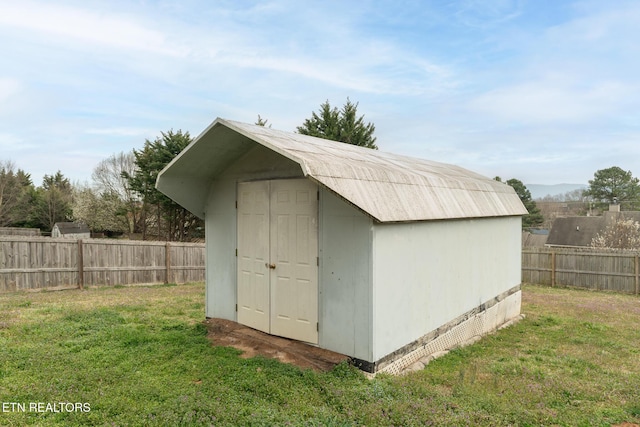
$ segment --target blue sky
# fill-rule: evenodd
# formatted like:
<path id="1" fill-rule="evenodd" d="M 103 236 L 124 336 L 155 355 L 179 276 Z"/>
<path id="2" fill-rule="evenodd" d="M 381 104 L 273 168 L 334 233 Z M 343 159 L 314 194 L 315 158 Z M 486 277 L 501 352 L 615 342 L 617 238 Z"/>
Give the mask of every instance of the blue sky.
<path id="1" fill-rule="evenodd" d="M 640 1 L 462 0 L 324 1 L 280 0 L 266 1 L 218 0 L 0 1 L 0 158 L 30 173 L 38 186 L 43 175 L 60 171 L 74 181 L 87 182 L 96 163 L 112 154 L 142 148 L 144 141 L 170 129 L 188 131 L 195 137 L 217 117 L 254 123 L 259 114 L 277 129 L 292 131 L 326 100 L 340 108 L 348 97 L 359 104 L 359 113 L 375 124 L 380 150 L 456 164 L 491 177 L 516 178 L 529 184 L 587 183 L 595 171 L 615 165 L 640 176 Z"/>

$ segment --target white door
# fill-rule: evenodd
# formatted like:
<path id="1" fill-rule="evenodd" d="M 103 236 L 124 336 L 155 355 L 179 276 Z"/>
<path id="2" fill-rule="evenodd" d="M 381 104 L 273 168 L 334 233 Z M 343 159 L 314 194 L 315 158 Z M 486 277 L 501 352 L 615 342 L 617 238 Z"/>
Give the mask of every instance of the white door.
<path id="1" fill-rule="evenodd" d="M 238 189 L 238 321 L 251 327 L 276 335 L 313 343 L 318 343 L 317 324 L 318 320 L 317 213 L 318 209 L 317 187 L 307 180 L 293 179 L 239 183 Z"/>
<path id="2" fill-rule="evenodd" d="M 256 329 L 266 332 L 270 332 L 270 299 L 269 270 L 265 266 L 269 261 L 269 184 L 266 180 L 256 182 L 238 184 L 237 238 L 238 250 L 237 266 L 238 270 L 237 288 L 238 296 L 238 322 Z"/>

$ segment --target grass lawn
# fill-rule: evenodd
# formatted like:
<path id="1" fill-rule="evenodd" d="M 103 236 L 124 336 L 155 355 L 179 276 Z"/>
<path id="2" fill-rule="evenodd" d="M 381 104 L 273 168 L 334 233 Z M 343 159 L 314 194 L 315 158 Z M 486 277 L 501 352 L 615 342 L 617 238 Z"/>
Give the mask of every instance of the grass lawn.
<path id="1" fill-rule="evenodd" d="M 467 348 L 459 349 L 431 363 L 425 370 L 401 377 L 380 376 L 368 381 L 358 371 L 344 364 L 327 373 L 315 373 L 263 358 L 241 359 L 235 349 L 211 347 L 202 322 L 204 290 L 202 283 L 176 286 L 124 287 L 0 295 L 0 426 L 104 425 L 109 426 L 286 425 L 331 426 L 372 425 L 526 426 L 530 425 L 605 426 L 625 422 L 640 424 L 640 297 L 528 286 L 523 289 L 523 309 L 526 319 Z"/>

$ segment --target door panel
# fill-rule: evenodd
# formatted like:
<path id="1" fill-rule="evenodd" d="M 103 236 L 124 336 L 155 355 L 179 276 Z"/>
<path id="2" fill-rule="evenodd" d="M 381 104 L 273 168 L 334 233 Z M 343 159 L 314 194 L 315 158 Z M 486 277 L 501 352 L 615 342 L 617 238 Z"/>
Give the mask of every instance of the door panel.
<path id="1" fill-rule="evenodd" d="M 281 180 L 272 182 L 271 195 L 271 252 L 272 262 L 276 265 L 271 274 L 272 291 L 271 296 L 271 330 L 273 334 L 292 338 L 308 342 L 317 343 L 318 339 L 317 328 L 318 315 L 317 298 L 317 255 L 317 186 L 306 180 Z"/>
<path id="2" fill-rule="evenodd" d="M 238 321 L 248 326 L 276 335 L 313 343 L 318 343 L 317 323 L 318 319 L 317 214 L 318 210 L 317 187 L 306 179 L 249 182 L 238 184 Z"/>
<path id="3" fill-rule="evenodd" d="M 268 182 L 260 181 L 238 184 L 238 222 L 237 226 L 238 246 L 238 322 L 251 327 L 269 333 L 270 313 L 270 272 L 267 265 L 269 261 L 269 213 Z"/>

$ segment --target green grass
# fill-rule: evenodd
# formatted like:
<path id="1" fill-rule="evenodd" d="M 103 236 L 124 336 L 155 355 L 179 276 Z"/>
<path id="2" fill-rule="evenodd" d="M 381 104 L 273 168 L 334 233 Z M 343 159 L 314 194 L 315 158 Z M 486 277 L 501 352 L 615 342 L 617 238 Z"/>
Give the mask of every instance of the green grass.
<path id="1" fill-rule="evenodd" d="M 27 412 L 0 410 L 0 426 L 102 425 L 106 426 L 291 425 L 320 426 L 398 425 L 575 426 L 607 426 L 621 422 L 640 423 L 640 298 L 632 296 L 524 286 L 523 307 L 526 319 L 469 347 L 458 349 L 428 365 L 425 370 L 401 377 L 380 376 L 370 381 L 349 365 L 340 365 L 329 373 L 317 373 L 263 358 L 241 359 L 235 349 L 210 346 L 202 323 L 204 294 L 202 283 L 167 287 L 127 287 L 33 293 L 17 293 L 0 296 L 0 403 L 25 403 Z M 74 402 L 90 404 L 90 412 L 29 412 L 30 402 Z"/>

